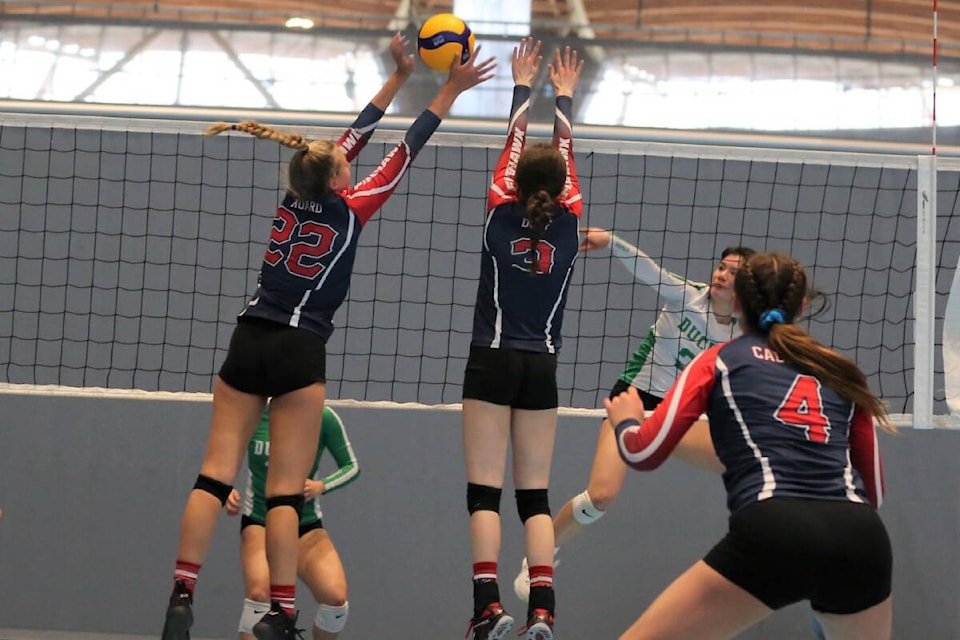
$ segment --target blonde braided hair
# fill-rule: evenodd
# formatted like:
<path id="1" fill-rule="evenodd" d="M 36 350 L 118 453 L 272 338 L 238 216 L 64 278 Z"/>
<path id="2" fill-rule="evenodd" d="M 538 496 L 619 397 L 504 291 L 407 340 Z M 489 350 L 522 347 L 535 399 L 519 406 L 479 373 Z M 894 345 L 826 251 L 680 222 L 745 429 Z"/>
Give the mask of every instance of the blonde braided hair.
<path id="1" fill-rule="evenodd" d="M 299 134 L 287 134 L 257 122 L 248 120 L 237 123 L 217 123 L 210 126 L 204 132 L 205 136 L 217 135 L 226 131 L 238 131 L 263 139 L 269 139 L 296 150 L 290 161 L 288 169 L 288 192 L 301 199 L 319 200 L 332 192 L 328 184 L 334 176 L 337 168 L 334 156 L 335 143 L 325 140 L 310 141 Z"/>

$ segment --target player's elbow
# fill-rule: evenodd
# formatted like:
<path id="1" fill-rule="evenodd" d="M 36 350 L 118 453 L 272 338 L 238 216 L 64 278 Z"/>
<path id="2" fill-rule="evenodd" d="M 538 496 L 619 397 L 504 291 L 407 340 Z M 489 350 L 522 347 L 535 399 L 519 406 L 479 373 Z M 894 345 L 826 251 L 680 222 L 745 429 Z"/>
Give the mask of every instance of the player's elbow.
<path id="1" fill-rule="evenodd" d="M 651 455 L 632 454 L 628 451 L 620 450 L 621 457 L 628 466 L 637 471 L 651 471 L 656 469 L 661 466 L 665 459 L 665 456 Z"/>

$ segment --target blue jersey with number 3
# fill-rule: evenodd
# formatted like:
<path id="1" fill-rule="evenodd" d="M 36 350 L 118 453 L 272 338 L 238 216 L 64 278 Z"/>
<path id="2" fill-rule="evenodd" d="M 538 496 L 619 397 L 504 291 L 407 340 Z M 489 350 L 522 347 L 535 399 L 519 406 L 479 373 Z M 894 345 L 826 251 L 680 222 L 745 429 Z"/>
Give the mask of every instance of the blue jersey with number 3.
<path id="1" fill-rule="evenodd" d="M 561 329 L 568 288 L 579 245 L 578 225 L 582 207 L 582 199 L 574 163 L 570 122 L 572 99 L 561 95 L 556 103 L 553 144 L 565 158 L 567 165 L 566 185 L 534 251 L 532 246 L 529 224 L 524 205 L 518 201 L 514 177 L 519 157 L 525 147 L 530 88 L 518 85 L 515 89 L 508 137 L 496 167 L 488 196 L 488 210 L 481 253 L 481 267 L 474 318 L 472 346 L 513 349 L 536 352 L 557 353 L 561 345 Z"/>

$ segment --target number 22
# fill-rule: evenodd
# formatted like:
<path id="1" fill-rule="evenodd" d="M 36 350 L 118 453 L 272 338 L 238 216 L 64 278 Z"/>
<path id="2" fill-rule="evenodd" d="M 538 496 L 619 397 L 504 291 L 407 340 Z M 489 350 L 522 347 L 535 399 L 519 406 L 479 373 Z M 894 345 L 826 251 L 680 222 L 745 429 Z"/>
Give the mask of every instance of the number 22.
<path id="1" fill-rule="evenodd" d="M 327 225 L 312 221 L 300 222 L 293 213 L 281 207 L 278 211 L 271 234 L 270 243 L 265 253 L 265 261 L 273 267 L 285 259 L 286 269 L 292 274 L 307 279 L 313 279 L 326 268 L 318 260 L 330 251 L 337 233 Z M 285 257 L 283 250 L 273 249 L 273 245 L 285 245 L 296 235 L 300 239 L 289 246 L 289 255 Z"/>
<path id="2" fill-rule="evenodd" d="M 824 443 L 828 440 L 831 427 L 829 419 L 823 412 L 820 381 L 815 377 L 807 375 L 798 375 L 774 415 L 781 422 L 785 425 L 804 429 L 808 440 Z"/>

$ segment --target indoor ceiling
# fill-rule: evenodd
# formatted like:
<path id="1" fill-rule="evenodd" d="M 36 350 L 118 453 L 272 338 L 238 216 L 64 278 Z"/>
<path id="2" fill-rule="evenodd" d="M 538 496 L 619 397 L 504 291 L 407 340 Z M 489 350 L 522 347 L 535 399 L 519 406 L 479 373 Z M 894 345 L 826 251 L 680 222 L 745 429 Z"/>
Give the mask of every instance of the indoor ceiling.
<path id="1" fill-rule="evenodd" d="M 598 43 L 622 46 L 626 42 L 653 44 L 747 49 L 798 50 L 881 56 L 933 57 L 933 0 L 755 0 L 751 1 L 711 0 L 532 0 L 533 33 L 597 39 Z M 201 28 L 280 30 L 291 16 L 310 18 L 318 30 L 390 31 L 415 25 L 434 13 L 452 11 L 451 0 L 223 0 L 0 0 L 0 20 L 63 23 L 163 24 Z M 960 0 L 940 0 L 937 21 L 940 59 L 960 59 Z"/>

